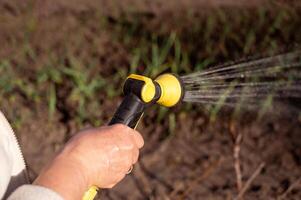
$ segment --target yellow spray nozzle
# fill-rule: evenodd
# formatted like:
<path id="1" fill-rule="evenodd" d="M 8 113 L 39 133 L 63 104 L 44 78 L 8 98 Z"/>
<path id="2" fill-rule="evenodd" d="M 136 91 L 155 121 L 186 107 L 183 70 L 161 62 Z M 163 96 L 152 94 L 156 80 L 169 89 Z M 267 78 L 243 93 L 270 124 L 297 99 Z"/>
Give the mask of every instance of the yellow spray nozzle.
<path id="1" fill-rule="evenodd" d="M 161 90 L 161 94 L 160 97 L 157 102 L 159 104 L 167 107 L 171 107 L 175 105 L 182 100 L 184 91 L 183 92 L 183 87 L 181 81 L 176 75 L 172 74 L 163 74 L 158 77 L 154 80 L 160 85 Z"/>
<path id="2" fill-rule="evenodd" d="M 167 73 L 168 74 L 163 74 L 156 78 L 154 81 L 148 77 L 134 74 L 131 74 L 127 79 L 124 85 L 124 92 L 125 94 L 129 93 L 133 93 L 139 97 L 142 101 L 146 103 L 155 102 L 159 104 L 167 107 L 171 107 L 175 105 L 182 100 L 183 94 L 183 89 L 182 84 L 180 80 L 176 75 Z"/>

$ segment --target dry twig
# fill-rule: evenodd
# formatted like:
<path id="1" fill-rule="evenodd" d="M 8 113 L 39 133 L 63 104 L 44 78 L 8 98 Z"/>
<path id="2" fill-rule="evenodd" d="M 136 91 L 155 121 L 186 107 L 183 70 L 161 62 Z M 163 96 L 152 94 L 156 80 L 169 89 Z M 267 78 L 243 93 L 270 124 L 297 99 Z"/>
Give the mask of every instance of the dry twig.
<path id="1" fill-rule="evenodd" d="M 134 171 L 135 176 L 130 176 L 133 180 L 138 190 L 143 197 L 146 198 L 151 194 L 152 190 L 151 184 L 149 179 L 147 178 L 145 173 L 144 172 L 141 168 L 141 163 L 143 161 L 141 161 L 137 163 L 136 163 Z M 136 178 L 139 177 L 139 179 Z"/>
<path id="2" fill-rule="evenodd" d="M 242 135 L 240 134 L 236 137 L 235 141 L 233 153 L 234 161 L 234 167 L 236 176 L 236 180 L 237 188 L 238 192 L 240 192 L 242 188 L 242 176 L 241 172 L 240 155 L 240 146 L 242 139 Z"/>
<path id="3" fill-rule="evenodd" d="M 282 195 L 277 198 L 279 200 L 286 199 L 286 196 L 294 189 L 299 185 L 300 187 L 301 185 L 301 177 L 299 177 L 295 182 L 291 184 L 288 188 Z"/>
<path id="4" fill-rule="evenodd" d="M 219 159 L 215 161 L 205 169 L 203 173 L 200 176 L 193 180 L 192 181 L 181 195 L 177 198 L 175 198 L 178 192 L 179 192 L 178 190 L 174 190 L 169 196 L 170 199 L 185 199 L 185 198 L 195 187 L 199 185 L 199 183 L 210 176 L 221 163 L 223 160 L 224 159 L 220 158 Z"/>
<path id="5" fill-rule="evenodd" d="M 249 178 L 240 191 L 236 198 L 233 199 L 236 200 L 240 200 L 243 196 L 246 191 L 247 191 L 254 180 L 260 173 L 265 165 L 264 163 L 261 163 L 257 168 L 250 178 Z"/>

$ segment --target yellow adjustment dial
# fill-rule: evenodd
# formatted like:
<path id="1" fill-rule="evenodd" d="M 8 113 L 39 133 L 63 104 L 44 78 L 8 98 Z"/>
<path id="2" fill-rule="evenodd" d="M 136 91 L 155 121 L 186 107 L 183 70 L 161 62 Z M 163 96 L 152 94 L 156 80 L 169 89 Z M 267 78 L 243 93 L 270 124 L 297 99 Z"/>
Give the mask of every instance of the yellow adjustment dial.
<path id="1" fill-rule="evenodd" d="M 148 78 L 148 77 L 135 74 L 132 74 L 127 77 L 128 78 L 139 80 L 144 82 L 144 85 L 141 91 L 141 96 L 142 100 L 146 103 L 148 103 L 154 99 L 156 91 L 155 86 L 152 80 L 153 79 Z"/>
<path id="2" fill-rule="evenodd" d="M 171 74 L 163 74 L 158 77 L 154 80 L 160 85 L 161 91 L 161 95 L 157 102 L 159 104 L 167 107 L 171 107 L 175 105 L 181 100 L 183 91 L 182 92 L 183 89 L 180 81 L 175 75 Z"/>

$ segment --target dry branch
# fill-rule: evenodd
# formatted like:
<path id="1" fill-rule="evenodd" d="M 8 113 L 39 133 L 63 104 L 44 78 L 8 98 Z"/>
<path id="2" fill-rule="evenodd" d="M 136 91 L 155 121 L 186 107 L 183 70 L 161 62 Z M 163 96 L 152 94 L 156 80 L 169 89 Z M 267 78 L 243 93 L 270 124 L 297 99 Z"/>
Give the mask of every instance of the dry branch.
<path id="1" fill-rule="evenodd" d="M 176 197 L 178 192 L 180 192 L 177 189 L 172 192 L 169 196 L 170 199 L 185 199 L 185 198 L 194 188 L 200 184 L 200 182 L 204 180 L 210 176 L 222 162 L 223 160 L 223 158 L 219 158 L 219 159 L 215 161 L 205 169 L 203 173 L 191 182 L 183 193 L 177 198 L 174 197 Z"/>
<path id="2" fill-rule="evenodd" d="M 299 178 L 293 183 L 289 186 L 289 187 L 282 195 L 277 198 L 279 200 L 286 199 L 286 196 L 294 189 L 299 185 L 300 187 L 301 185 L 301 177 Z"/>
<path id="3" fill-rule="evenodd" d="M 235 200 L 239 200 L 243 197 L 244 193 L 248 190 L 250 186 L 255 179 L 260 173 L 265 165 L 264 163 L 261 163 L 257 168 L 250 178 L 247 181 L 240 191 L 236 198 L 233 199 Z"/>
<path id="4" fill-rule="evenodd" d="M 236 138 L 233 152 L 234 162 L 234 167 L 236 176 L 236 180 L 237 188 L 238 192 L 240 192 L 242 188 L 242 176 L 241 172 L 240 155 L 240 145 L 242 140 L 242 136 L 240 133 Z"/>

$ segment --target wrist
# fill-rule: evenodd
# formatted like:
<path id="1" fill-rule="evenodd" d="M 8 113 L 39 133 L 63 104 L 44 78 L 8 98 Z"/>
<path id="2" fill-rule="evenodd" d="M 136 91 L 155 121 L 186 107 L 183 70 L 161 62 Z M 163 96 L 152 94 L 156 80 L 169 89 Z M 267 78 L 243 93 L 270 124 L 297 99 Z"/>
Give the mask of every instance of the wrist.
<path id="1" fill-rule="evenodd" d="M 69 159 L 67 155 L 60 154 L 53 160 L 51 164 L 47 166 L 37 178 L 33 184 L 42 186 L 51 189 L 61 195 L 64 199 L 68 200 L 77 199 L 81 199 L 84 193 L 90 186 L 87 177 L 85 177 L 83 170 L 80 165 L 73 160 Z"/>

